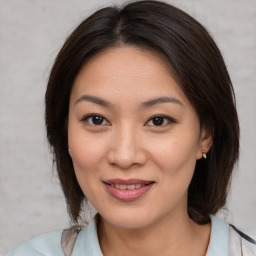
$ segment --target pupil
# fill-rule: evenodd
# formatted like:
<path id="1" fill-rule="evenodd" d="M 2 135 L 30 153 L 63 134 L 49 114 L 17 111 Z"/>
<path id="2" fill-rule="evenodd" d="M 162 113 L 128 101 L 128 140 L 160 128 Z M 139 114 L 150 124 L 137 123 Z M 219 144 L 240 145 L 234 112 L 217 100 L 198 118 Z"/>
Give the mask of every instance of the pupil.
<path id="1" fill-rule="evenodd" d="M 95 116 L 92 118 L 93 124 L 98 125 L 99 125 L 103 123 L 103 118 L 99 116 Z"/>
<path id="2" fill-rule="evenodd" d="M 162 117 L 154 117 L 153 120 L 153 124 L 157 126 L 159 126 L 163 124 L 164 120 L 164 118 Z"/>

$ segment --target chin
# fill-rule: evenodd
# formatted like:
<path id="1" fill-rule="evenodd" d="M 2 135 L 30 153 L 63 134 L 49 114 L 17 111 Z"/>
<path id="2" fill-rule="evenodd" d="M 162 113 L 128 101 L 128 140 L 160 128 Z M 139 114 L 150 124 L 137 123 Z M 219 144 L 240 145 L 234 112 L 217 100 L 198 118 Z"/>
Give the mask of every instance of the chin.
<path id="1" fill-rule="evenodd" d="M 132 211 L 123 211 L 114 213 L 112 212 L 108 215 L 109 214 L 105 214 L 101 215 L 102 218 L 110 224 L 118 228 L 127 229 L 137 229 L 144 228 L 151 225 L 154 221 L 152 218 L 154 216 L 147 214 L 150 212 L 140 212 L 137 208 L 137 210 L 130 212 Z"/>

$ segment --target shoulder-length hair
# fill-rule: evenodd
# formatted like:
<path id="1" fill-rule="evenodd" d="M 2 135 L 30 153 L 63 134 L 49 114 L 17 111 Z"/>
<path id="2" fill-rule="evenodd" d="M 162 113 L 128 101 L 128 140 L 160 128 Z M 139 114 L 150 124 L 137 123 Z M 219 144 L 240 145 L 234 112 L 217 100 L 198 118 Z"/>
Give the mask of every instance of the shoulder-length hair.
<path id="1" fill-rule="evenodd" d="M 137 1 L 120 7 L 108 7 L 100 9 L 82 22 L 67 39 L 59 53 L 52 68 L 49 78 L 45 99 L 46 106 L 45 117 L 47 137 L 52 148 L 60 181 L 66 200 L 70 217 L 74 222 L 78 222 L 85 197 L 77 181 L 71 159 L 68 154 L 67 125 L 70 93 L 75 79 L 85 62 L 100 50 L 109 47 L 118 47 L 122 45 L 131 45 L 144 48 L 150 48 L 162 53 L 167 57 L 170 67 L 177 78 L 183 91 L 196 111 L 201 125 L 209 129 L 213 138 L 212 146 L 207 156 L 207 160 L 197 160 L 195 171 L 188 192 L 188 214 L 195 221 L 201 224 L 209 222 L 209 214 L 216 214 L 225 204 L 233 168 L 238 158 L 239 150 L 239 126 L 232 83 L 220 51 L 207 31 L 200 23 L 184 12 L 173 6 L 159 1 Z"/>

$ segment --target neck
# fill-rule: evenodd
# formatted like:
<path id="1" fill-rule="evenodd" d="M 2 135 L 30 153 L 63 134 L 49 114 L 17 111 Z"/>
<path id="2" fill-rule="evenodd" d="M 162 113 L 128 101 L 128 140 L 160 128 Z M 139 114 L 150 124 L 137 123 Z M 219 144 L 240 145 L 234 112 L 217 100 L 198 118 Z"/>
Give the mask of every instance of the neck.
<path id="1" fill-rule="evenodd" d="M 186 213 L 184 216 L 180 215 L 164 217 L 156 224 L 150 225 L 144 228 L 134 229 L 127 229 L 114 226 L 107 222 L 104 218 L 100 217 L 98 224 L 98 228 L 99 240 L 101 247 L 104 256 L 110 256 L 146 255 L 148 256 L 155 255 L 159 255 L 159 252 L 162 256 L 169 255 L 174 255 L 178 256 L 191 255 L 201 256 L 205 255 L 208 247 L 210 236 L 210 224 L 203 225 L 199 225 L 192 221 Z"/>

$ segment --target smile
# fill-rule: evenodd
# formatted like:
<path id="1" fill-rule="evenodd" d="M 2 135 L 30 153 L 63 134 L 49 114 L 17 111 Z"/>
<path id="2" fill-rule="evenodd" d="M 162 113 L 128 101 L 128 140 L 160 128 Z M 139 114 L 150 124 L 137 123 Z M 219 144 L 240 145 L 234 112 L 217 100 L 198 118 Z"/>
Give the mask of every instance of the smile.
<path id="1" fill-rule="evenodd" d="M 111 186 L 116 188 L 118 189 L 125 190 L 129 190 L 138 189 L 146 185 L 144 184 L 133 184 L 129 185 L 121 184 L 110 184 Z"/>
<path id="2" fill-rule="evenodd" d="M 103 182 L 109 194 L 115 198 L 121 201 L 130 201 L 137 200 L 143 196 L 141 195 L 143 195 L 150 190 L 155 182 L 151 181 L 135 180 L 123 180 L 117 179 L 119 180 L 111 180 Z"/>

